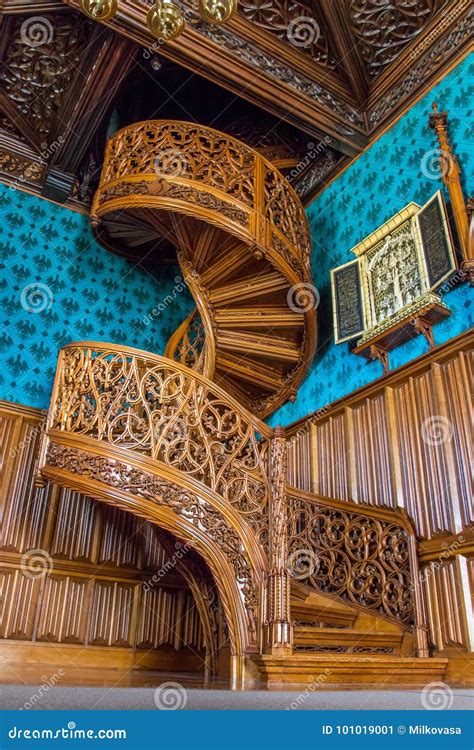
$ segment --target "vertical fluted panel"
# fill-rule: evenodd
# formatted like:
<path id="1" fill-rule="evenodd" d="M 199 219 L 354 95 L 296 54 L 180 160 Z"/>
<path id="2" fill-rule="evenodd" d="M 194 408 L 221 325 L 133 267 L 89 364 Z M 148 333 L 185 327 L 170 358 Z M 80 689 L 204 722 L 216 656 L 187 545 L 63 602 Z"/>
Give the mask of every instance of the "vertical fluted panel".
<path id="1" fill-rule="evenodd" d="M 30 640 L 33 634 L 36 604 L 40 586 L 40 579 L 26 578 L 20 570 L 0 572 L 0 636 L 4 638 L 26 640 Z"/>
<path id="2" fill-rule="evenodd" d="M 347 468 L 347 449 L 344 425 L 344 414 L 329 418 L 326 422 L 318 424 L 317 433 L 319 448 L 318 455 L 319 461 L 317 493 L 329 497 L 336 497 L 345 500 L 349 499 L 349 478 Z"/>
<path id="3" fill-rule="evenodd" d="M 389 437 L 384 393 L 374 398 L 368 399 L 359 406 L 352 409 L 353 449 L 354 453 L 355 482 L 357 497 L 352 497 L 356 501 L 374 505 L 394 507 L 394 499 L 392 489 Z"/>
<path id="4" fill-rule="evenodd" d="M 51 549 L 53 555 L 71 560 L 91 560 L 93 533 L 96 516 L 96 502 L 68 489 L 63 489 L 60 494 L 57 508 L 54 518 L 54 528 Z"/>
<path id="5" fill-rule="evenodd" d="M 41 599 L 39 603 L 39 617 L 37 633 L 37 640 L 44 640 L 49 642 L 84 643 L 84 609 L 85 603 L 86 579 L 77 579 L 70 577 L 62 577 L 50 576 L 45 581 Z"/>
<path id="6" fill-rule="evenodd" d="M 116 508 L 101 507 L 102 525 L 102 535 L 99 553 L 99 562 L 112 564 L 125 567 L 137 567 L 137 553 L 141 541 L 138 529 L 145 526 L 144 521 L 131 514 L 122 512 Z"/>

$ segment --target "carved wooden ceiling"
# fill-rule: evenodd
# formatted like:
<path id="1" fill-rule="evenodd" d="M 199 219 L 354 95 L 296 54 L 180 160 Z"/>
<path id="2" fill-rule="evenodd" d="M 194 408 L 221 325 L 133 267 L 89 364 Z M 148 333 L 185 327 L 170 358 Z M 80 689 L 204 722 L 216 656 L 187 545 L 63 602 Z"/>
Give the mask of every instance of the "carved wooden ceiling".
<path id="1" fill-rule="evenodd" d="M 240 0 L 238 14 L 223 27 L 213 27 L 200 19 L 196 0 L 178 0 L 188 21 L 183 36 L 164 44 L 151 38 L 144 19 L 152 0 L 118 0 L 118 13 L 106 26 L 90 21 L 80 12 L 78 0 L 0 0 L 2 87 L 0 94 L 0 170 L 4 179 L 62 202 L 87 205 L 111 124 L 124 124 L 123 111 L 148 117 L 176 117 L 176 111 L 182 111 L 181 119 L 194 119 L 236 135 L 274 159 L 306 201 L 389 124 L 444 71 L 464 55 L 472 42 L 473 14 L 469 0 Z"/>

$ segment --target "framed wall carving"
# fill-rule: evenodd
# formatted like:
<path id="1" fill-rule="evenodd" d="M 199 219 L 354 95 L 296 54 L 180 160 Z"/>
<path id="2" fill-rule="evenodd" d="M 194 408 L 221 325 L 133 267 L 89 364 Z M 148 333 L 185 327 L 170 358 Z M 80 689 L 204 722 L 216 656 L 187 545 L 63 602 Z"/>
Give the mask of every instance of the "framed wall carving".
<path id="1" fill-rule="evenodd" d="M 404 342 L 416 333 L 423 333 L 433 346 L 431 327 L 451 313 L 435 291 L 453 274 L 457 266 L 454 247 L 442 192 L 438 191 L 422 208 L 413 201 L 352 249 L 357 258 L 331 271 L 335 343 L 356 340 L 355 353 L 371 358 L 382 359 L 382 354 Z M 388 365 L 384 355 L 384 366 Z"/>

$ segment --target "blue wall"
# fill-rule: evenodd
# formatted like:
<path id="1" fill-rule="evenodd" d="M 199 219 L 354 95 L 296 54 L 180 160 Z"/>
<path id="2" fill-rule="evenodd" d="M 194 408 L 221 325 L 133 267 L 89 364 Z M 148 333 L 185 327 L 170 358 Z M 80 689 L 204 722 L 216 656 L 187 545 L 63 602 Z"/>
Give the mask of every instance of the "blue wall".
<path id="1" fill-rule="evenodd" d="M 177 267 L 165 266 L 157 270 L 157 277 L 100 247 L 92 236 L 87 217 L 0 184 L 0 294 L 1 302 L 0 353 L 2 365 L 0 369 L 0 399 L 42 408 L 48 407 L 56 365 L 58 350 L 68 342 L 89 339 L 133 346 L 161 355 L 169 337 L 194 306 Z M 155 307 L 157 314 L 151 314 Z"/>
<path id="2" fill-rule="evenodd" d="M 465 196 L 474 194 L 474 55 L 462 62 L 408 112 L 312 202 L 307 210 L 313 241 L 312 269 L 314 282 L 320 292 L 318 352 L 307 378 L 300 387 L 296 401 L 285 405 L 270 420 L 272 424 L 287 424 L 322 407 L 381 376 L 383 367 L 377 362 L 366 363 L 364 359 L 350 353 L 348 343 L 335 346 L 332 330 L 332 316 L 330 282 L 330 269 L 355 258 L 349 249 L 411 201 L 422 204 L 442 186 L 441 180 L 430 177 L 423 160 L 429 161 L 425 155 L 437 146 L 434 134 L 427 124 L 432 102 L 436 100 L 440 108 L 449 112 L 449 133 L 463 172 Z M 452 311 L 451 317 L 434 328 L 435 343 L 441 344 L 473 325 L 473 289 L 465 284 L 445 293 L 444 301 Z M 391 370 L 426 352 L 428 348 L 426 340 L 419 336 L 390 352 Z"/>

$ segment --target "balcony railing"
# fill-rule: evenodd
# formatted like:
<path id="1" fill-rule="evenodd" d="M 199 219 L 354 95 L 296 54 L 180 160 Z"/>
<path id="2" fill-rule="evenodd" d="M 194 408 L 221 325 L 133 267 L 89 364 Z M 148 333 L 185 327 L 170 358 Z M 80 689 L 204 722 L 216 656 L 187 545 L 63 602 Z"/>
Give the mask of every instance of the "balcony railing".
<path id="1" fill-rule="evenodd" d="M 126 198 L 130 206 L 142 204 L 144 194 L 153 200 L 153 205 L 166 211 L 182 211 L 220 226 L 270 254 L 306 277 L 308 270 L 311 245 L 308 223 L 299 197 L 285 178 L 273 165 L 257 152 L 243 143 L 216 130 L 187 122 L 147 121 L 133 124 L 117 132 L 109 142 L 105 155 L 104 166 L 92 213 L 93 218 L 98 219 L 113 211 Z"/>

